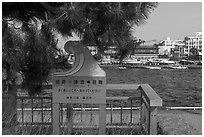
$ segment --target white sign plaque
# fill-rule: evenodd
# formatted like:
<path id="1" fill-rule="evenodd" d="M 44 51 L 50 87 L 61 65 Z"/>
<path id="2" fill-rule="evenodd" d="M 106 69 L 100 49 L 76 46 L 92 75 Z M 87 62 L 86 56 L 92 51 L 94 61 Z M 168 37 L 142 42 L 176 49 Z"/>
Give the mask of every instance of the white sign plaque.
<path id="1" fill-rule="evenodd" d="M 54 91 L 52 94 L 53 94 L 53 102 L 64 103 L 90 103 L 95 104 L 106 103 L 106 91 L 105 86 L 106 82 L 104 77 L 89 77 L 85 76 L 79 77 L 74 76 L 71 76 L 67 77 L 56 77 L 54 81 L 53 87 Z"/>

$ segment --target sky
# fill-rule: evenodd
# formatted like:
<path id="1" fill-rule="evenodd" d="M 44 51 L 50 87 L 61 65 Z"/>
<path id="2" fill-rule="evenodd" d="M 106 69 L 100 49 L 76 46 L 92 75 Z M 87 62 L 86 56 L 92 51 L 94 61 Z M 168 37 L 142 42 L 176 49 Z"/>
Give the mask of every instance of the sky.
<path id="1" fill-rule="evenodd" d="M 157 8 L 149 14 L 149 18 L 144 25 L 135 27 L 134 29 L 133 36 L 142 39 L 146 41 L 155 39 L 159 41 L 162 40 L 167 39 L 165 38 L 169 37 L 174 40 L 180 39 L 184 39 L 185 36 L 195 36 L 196 31 L 202 31 L 202 2 L 159 2 L 159 4 Z"/>
<path id="2" fill-rule="evenodd" d="M 202 31 L 202 2 L 159 2 L 159 3 L 158 7 L 153 10 L 149 15 L 149 17 L 145 24 L 138 26 L 134 27 L 133 30 L 133 36 L 139 39 L 141 39 L 147 41 L 153 40 L 157 40 L 156 42 L 167 39 L 167 37 L 169 37 L 173 40 L 179 40 L 177 39 L 183 40 L 185 36 L 195 36 L 195 32 Z M 66 40 L 80 40 L 76 36 L 75 37 L 64 40 L 60 39 L 58 45 L 62 48 Z M 156 41 L 152 41 L 153 43 Z"/>

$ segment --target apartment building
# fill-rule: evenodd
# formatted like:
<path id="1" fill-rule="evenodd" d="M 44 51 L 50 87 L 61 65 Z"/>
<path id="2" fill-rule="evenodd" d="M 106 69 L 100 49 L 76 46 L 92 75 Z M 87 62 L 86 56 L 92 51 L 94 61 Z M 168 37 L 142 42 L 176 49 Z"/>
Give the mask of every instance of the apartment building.
<path id="1" fill-rule="evenodd" d="M 171 40 L 170 37 L 169 38 L 168 36 L 166 40 L 162 40 L 159 44 L 159 48 L 158 46 L 159 50 L 159 55 L 165 55 L 172 56 L 172 52 L 174 49 L 175 48 L 175 44 L 174 40 Z"/>
<path id="2" fill-rule="evenodd" d="M 196 32 L 195 36 L 193 37 L 187 37 L 185 41 L 185 45 L 186 43 L 184 50 L 184 54 L 188 55 L 189 57 L 190 53 L 190 50 L 193 48 L 197 49 L 200 56 L 201 54 L 202 56 L 202 32 Z"/>
<path id="3" fill-rule="evenodd" d="M 173 57 L 184 57 L 185 56 L 184 51 L 185 44 L 184 40 L 174 40 L 174 45 L 175 47 L 172 52 Z"/>

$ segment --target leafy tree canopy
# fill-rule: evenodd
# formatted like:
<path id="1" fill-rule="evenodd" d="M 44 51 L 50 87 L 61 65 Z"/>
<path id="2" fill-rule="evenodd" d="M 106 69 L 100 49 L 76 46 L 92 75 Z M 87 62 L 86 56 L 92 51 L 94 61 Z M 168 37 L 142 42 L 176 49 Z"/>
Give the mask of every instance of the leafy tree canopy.
<path id="1" fill-rule="evenodd" d="M 29 88 L 31 92 L 35 92 L 35 89 L 31 88 L 33 83 L 41 83 L 49 73 L 49 71 L 53 66 L 53 60 L 59 52 L 57 48 L 56 49 L 57 41 L 53 32 L 57 32 L 65 37 L 72 36 L 73 32 L 79 36 L 84 44 L 95 43 L 101 52 L 109 46 L 113 44 L 117 46 L 127 53 L 125 49 L 132 39 L 131 31 L 133 26 L 143 24 L 148 18 L 149 13 L 157 7 L 158 3 L 150 2 L 2 2 L 2 14 L 3 54 L 3 66 L 9 75 L 7 78 L 14 81 L 16 72 L 23 74 L 25 85 Z"/>
<path id="2" fill-rule="evenodd" d="M 155 8 L 157 7 L 158 3 L 150 2 L 87 2 L 73 2 L 65 3 L 59 2 L 39 3 L 41 2 L 25 3 L 16 2 L 14 3 L 3 3 L 3 12 L 2 12 L 4 20 L 9 19 L 15 19 L 19 20 L 23 23 L 23 27 L 29 24 L 30 20 L 35 20 L 36 18 L 46 23 L 50 27 L 56 30 L 64 36 L 72 36 L 72 31 L 79 35 L 85 43 L 94 42 L 102 49 L 111 44 L 115 42 L 121 45 L 125 42 L 131 37 L 131 30 L 134 25 L 139 25 L 144 23 L 148 17 L 149 13 Z"/>
<path id="3" fill-rule="evenodd" d="M 197 49 L 193 47 L 194 48 L 191 48 L 189 52 L 190 52 L 191 55 L 198 55 L 198 49 Z"/>

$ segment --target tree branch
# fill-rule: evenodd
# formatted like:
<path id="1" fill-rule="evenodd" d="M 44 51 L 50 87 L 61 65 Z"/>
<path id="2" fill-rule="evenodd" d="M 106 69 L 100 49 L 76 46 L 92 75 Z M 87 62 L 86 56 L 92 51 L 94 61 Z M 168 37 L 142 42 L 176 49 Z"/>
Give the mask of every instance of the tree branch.
<path id="1" fill-rule="evenodd" d="M 15 20 L 15 18 L 7 19 L 2 18 L 4 19 L 2 19 L 4 22 L 11 21 Z"/>
<path id="2" fill-rule="evenodd" d="M 7 22 L 9 21 L 3 20 L 2 19 L 3 22 L 9 24 L 10 26 L 11 24 L 13 28 L 16 29 L 21 29 L 21 27 L 17 27 L 19 28 L 15 27 L 15 24 L 11 23 Z"/>
<path id="3" fill-rule="evenodd" d="M 39 2 L 43 7 L 50 11 L 51 11 L 55 13 L 59 13 L 59 10 L 58 10 L 47 3 L 45 2 Z"/>

